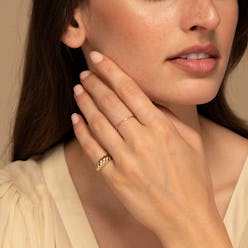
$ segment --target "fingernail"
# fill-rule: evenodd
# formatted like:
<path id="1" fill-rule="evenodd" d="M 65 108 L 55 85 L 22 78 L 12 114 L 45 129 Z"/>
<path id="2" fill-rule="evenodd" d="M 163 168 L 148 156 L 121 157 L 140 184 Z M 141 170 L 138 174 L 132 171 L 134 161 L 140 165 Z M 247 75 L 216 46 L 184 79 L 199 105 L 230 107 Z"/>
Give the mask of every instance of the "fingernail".
<path id="1" fill-rule="evenodd" d="M 87 70 L 80 73 L 80 79 L 83 80 L 87 78 L 91 73 L 91 71 Z"/>
<path id="2" fill-rule="evenodd" d="M 78 123 L 79 122 L 79 118 L 77 114 L 73 113 L 75 114 L 72 114 L 71 118 L 72 122 L 74 125 Z"/>
<path id="3" fill-rule="evenodd" d="M 76 96 L 80 96 L 84 91 L 84 90 L 82 86 L 82 85 L 79 84 L 74 87 L 74 92 Z"/>
<path id="4" fill-rule="evenodd" d="M 90 54 L 90 57 L 93 63 L 97 64 L 101 62 L 103 59 L 104 58 L 102 54 L 98 52 L 94 51 L 93 50 Z"/>

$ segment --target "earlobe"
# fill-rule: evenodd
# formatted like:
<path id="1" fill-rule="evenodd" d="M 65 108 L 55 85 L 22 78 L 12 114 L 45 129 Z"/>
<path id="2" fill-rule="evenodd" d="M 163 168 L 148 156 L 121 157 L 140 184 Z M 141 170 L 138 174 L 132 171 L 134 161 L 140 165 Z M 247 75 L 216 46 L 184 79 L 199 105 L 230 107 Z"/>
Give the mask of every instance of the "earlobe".
<path id="1" fill-rule="evenodd" d="M 61 41 L 67 46 L 71 48 L 78 48 L 82 46 L 84 42 L 86 37 L 85 34 L 85 29 L 82 16 L 82 9 L 76 9 L 74 12 L 73 18 L 72 20 L 67 26 L 61 38 Z"/>

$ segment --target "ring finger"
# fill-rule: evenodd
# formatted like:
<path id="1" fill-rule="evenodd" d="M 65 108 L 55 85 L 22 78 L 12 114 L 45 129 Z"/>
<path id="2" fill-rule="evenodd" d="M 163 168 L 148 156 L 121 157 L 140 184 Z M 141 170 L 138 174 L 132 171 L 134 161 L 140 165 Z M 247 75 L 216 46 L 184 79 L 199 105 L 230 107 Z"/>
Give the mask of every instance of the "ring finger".
<path id="1" fill-rule="evenodd" d="M 87 125 L 80 115 L 76 114 L 73 114 L 72 117 L 73 126 L 76 137 L 85 153 L 93 164 L 96 166 L 100 159 L 109 154 L 108 153 L 96 140 L 95 140 L 90 131 Z M 101 171 L 104 175 L 105 176 L 110 175 L 113 173 L 114 169 L 114 164 L 112 160 L 111 160 L 106 163 L 104 167 L 104 168 L 101 169 Z"/>

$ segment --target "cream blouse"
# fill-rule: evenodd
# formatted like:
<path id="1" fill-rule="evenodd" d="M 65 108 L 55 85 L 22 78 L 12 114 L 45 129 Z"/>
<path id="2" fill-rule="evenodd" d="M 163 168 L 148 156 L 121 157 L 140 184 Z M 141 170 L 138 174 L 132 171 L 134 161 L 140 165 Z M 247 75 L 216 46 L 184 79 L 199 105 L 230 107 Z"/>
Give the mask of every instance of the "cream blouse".
<path id="1" fill-rule="evenodd" d="M 38 162 L 32 159 L 25 161 L 19 161 L 9 164 L 0 170 L 0 248 L 95 248 L 99 247 L 69 173 L 65 158 L 63 145 L 59 145 L 45 154 Z M 234 191 L 224 219 L 225 224 L 230 237 L 235 248 L 248 248 L 248 159 L 247 159 L 240 176 Z"/>

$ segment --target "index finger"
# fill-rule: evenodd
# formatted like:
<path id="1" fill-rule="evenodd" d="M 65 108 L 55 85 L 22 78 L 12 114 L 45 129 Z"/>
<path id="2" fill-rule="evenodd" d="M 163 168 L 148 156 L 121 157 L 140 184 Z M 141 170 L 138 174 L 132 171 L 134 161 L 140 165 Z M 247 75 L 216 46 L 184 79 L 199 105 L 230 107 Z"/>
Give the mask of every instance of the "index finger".
<path id="1" fill-rule="evenodd" d="M 94 51 L 90 53 L 90 57 L 93 63 L 94 67 L 100 76 L 100 77 L 104 79 L 104 82 L 110 86 L 127 106 L 140 122 L 144 125 L 149 125 L 154 119 L 157 111 L 158 111 L 151 101 L 131 78 L 122 70 L 111 60 L 107 57 L 98 52 Z"/>

